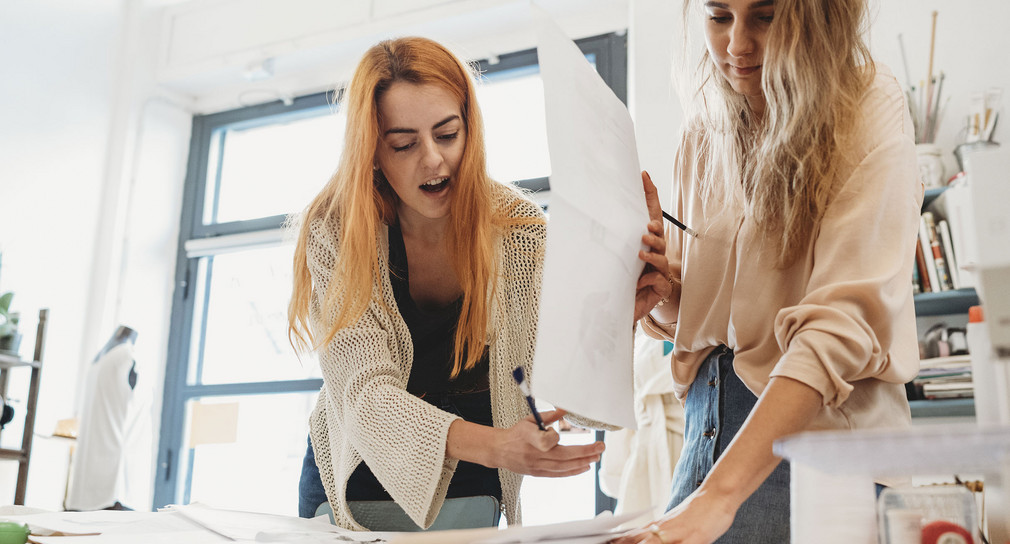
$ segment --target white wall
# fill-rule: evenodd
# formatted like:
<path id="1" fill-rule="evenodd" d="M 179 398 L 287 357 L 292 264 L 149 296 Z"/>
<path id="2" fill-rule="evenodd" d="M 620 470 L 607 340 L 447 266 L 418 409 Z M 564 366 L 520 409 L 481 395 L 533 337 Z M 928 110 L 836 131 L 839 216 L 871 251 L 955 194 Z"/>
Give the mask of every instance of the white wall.
<path id="1" fill-rule="evenodd" d="M 84 3 L 67 0 L 13 0 L 0 3 L 0 64 L 5 70 L 0 94 L 0 236 L 4 251 L 1 289 L 15 291 L 14 307 L 22 311 L 24 331 L 32 333 L 23 341 L 22 354 L 30 354 L 37 308 L 48 307 L 51 312 L 36 430 L 50 434 L 57 419 L 73 416 L 73 405 L 65 402 L 75 391 L 87 309 L 91 263 L 95 251 L 108 138 L 112 116 L 113 76 L 121 27 L 122 0 L 96 0 Z M 46 471 L 59 475 L 66 467 L 65 446 L 38 441 L 30 471 L 27 500 L 51 507 L 62 501 L 62 482 L 37 486 Z M 0 461 L 0 503 L 13 500 L 15 462 Z M 20 432 L 6 432 L 2 438 L 5 448 L 20 445 Z M 14 382 L 8 395 L 25 400 L 25 385 Z"/>
<path id="2" fill-rule="evenodd" d="M 662 207 L 668 211 L 671 195 L 673 162 L 683 115 L 673 84 L 673 57 L 682 46 L 679 29 L 683 26 L 682 9 L 679 3 L 666 0 L 633 0 L 630 7 L 628 42 L 629 84 L 629 109 L 636 122 L 636 141 L 639 151 L 640 167 L 648 172 L 657 187 Z"/>
<path id="3" fill-rule="evenodd" d="M 936 142 L 942 149 L 946 170 L 945 180 L 958 171 L 952 150 L 964 138 L 959 132 L 963 126 L 971 93 L 993 87 L 1001 87 L 1005 92 L 1004 104 L 1010 104 L 1010 63 L 1007 59 L 1007 52 L 1010 48 L 1010 2 L 1003 0 L 871 0 L 873 15 L 870 40 L 872 51 L 877 60 L 888 65 L 904 87 L 906 79 L 897 36 L 902 33 L 910 80 L 918 87 L 920 80 L 927 80 L 932 12 L 938 11 L 934 48 L 933 73 L 945 72 L 945 79 L 942 94 L 951 98 L 942 119 Z M 1004 113 L 994 133 L 994 140 L 1000 141 L 1006 133 L 1005 127 L 1010 108 L 1004 107 Z"/>
<path id="4" fill-rule="evenodd" d="M 37 431 L 49 434 L 56 420 L 74 415 L 80 373 L 117 323 L 129 324 L 140 331 L 137 349 L 142 380 L 154 396 L 156 422 L 161 395 L 190 112 L 210 113 L 285 94 L 298 95 L 327 88 L 347 78 L 359 53 L 379 37 L 419 33 L 444 41 L 466 56 L 481 58 L 535 46 L 519 0 L 343 0 L 346 9 L 368 4 L 355 20 L 317 20 L 337 3 L 323 0 L 276 1 L 201 0 L 197 2 L 121 0 L 8 0 L 0 3 L 0 63 L 9 75 L 0 86 L 0 237 L 4 253 L 0 289 L 17 291 L 15 305 L 24 312 L 28 330 L 38 307 L 50 307 L 52 316 Z M 1010 74 L 1003 56 L 1010 47 L 1010 35 L 1000 27 L 1010 20 L 1010 4 L 1002 0 L 874 0 L 873 52 L 903 79 L 896 35 L 902 31 L 915 80 L 925 73 L 930 11 L 940 10 L 934 68 L 946 72 L 945 93 L 952 97 L 938 140 L 948 157 L 955 141 L 958 115 L 964 111 L 970 91 L 998 85 L 1010 92 Z M 669 54 L 680 32 L 679 3 L 661 0 L 543 0 L 571 36 L 580 37 L 629 28 L 630 105 L 636 119 L 641 161 L 667 196 L 680 110 L 672 97 Z M 28 504 L 57 510 L 62 499 L 66 444 L 37 439 L 28 495 Z M 252 84 L 241 76 L 249 63 L 275 57 L 277 77 Z M 0 492 L 13 488 L 13 463 L 0 462 Z M 2 445 L 10 448 L 15 432 L 5 432 Z"/>
<path id="5" fill-rule="evenodd" d="M 0 3 L 0 63 L 8 72 L 0 88 L 0 229 L 0 245 L 4 252 L 0 289 L 16 291 L 15 308 L 22 311 L 24 331 L 33 333 L 22 343 L 21 356 L 30 356 L 37 308 L 49 307 L 50 318 L 35 431 L 40 435 L 51 435 L 57 420 L 76 416 L 83 374 L 98 348 L 123 320 L 141 331 L 137 352 L 140 379 L 160 395 L 168 330 L 169 306 L 190 115 L 150 90 L 153 72 L 144 73 L 143 48 L 156 46 L 156 33 L 150 33 L 151 11 L 138 2 L 111 0 L 37 2 L 16 0 Z M 69 443 L 37 435 L 34 443 L 26 504 L 60 510 L 63 498 Z M 13 494 L 17 463 L 0 462 L 0 492 Z M 3 434 L 3 447 L 20 446 L 20 425 L 17 421 Z M 28 374 L 11 383 L 9 397 L 24 399 Z"/>

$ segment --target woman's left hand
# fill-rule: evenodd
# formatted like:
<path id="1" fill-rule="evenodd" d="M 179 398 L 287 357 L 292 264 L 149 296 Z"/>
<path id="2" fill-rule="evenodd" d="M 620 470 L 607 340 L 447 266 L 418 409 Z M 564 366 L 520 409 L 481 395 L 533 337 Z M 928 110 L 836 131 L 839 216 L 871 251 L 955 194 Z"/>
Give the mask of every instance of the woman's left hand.
<path id="1" fill-rule="evenodd" d="M 661 519 L 643 528 L 635 530 L 611 541 L 610 544 L 710 544 L 724 534 L 731 526 L 738 506 L 726 498 L 714 496 L 699 489 Z"/>
<path id="2" fill-rule="evenodd" d="M 673 288 L 669 280 L 669 262 L 666 256 L 666 241 L 664 233 L 662 211 L 659 201 L 658 192 L 648 173 L 643 170 L 642 177 L 650 220 L 647 226 L 648 232 L 642 237 L 642 241 L 649 249 L 640 251 L 639 258 L 646 263 L 637 283 L 635 303 L 635 321 L 643 318 L 662 300 L 666 299 L 672 294 Z"/>

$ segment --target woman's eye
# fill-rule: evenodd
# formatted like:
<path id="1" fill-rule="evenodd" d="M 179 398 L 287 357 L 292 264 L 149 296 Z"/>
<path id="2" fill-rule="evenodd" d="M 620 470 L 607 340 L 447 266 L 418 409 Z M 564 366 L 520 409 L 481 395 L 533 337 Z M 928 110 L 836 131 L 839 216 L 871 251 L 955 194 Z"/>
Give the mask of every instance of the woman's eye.
<path id="1" fill-rule="evenodd" d="M 405 151 L 411 148 L 411 147 L 415 144 L 412 143 L 401 146 L 391 146 L 394 151 L 394 152 L 398 152 Z"/>
<path id="2" fill-rule="evenodd" d="M 438 136 L 438 139 L 443 140 L 452 140 L 456 139 L 458 135 L 458 131 L 452 133 Z"/>
<path id="3" fill-rule="evenodd" d="M 769 15 L 765 16 L 762 16 L 758 18 L 761 22 L 767 23 L 771 23 L 774 17 L 773 15 Z"/>
<path id="4" fill-rule="evenodd" d="M 728 16 L 712 16 L 711 15 L 710 20 L 718 24 L 722 24 L 730 22 L 732 18 Z"/>

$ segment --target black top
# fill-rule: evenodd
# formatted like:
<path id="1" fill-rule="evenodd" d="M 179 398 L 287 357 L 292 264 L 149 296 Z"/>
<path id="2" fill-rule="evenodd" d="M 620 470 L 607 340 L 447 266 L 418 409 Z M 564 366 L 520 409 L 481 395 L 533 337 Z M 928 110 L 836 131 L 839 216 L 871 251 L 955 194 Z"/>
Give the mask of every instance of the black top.
<path id="1" fill-rule="evenodd" d="M 459 298 L 448 306 L 430 311 L 418 307 L 410 295 L 407 257 L 401 231 L 397 225 L 390 225 L 389 230 L 390 278 L 397 306 L 410 332 L 414 350 L 414 356 L 407 387 L 409 392 L 446 411 L 458 415 L 467 421 L 492 426 L 491 403 L 488 378 L 489 358 L 486 347 L 477 365 L 473 369 L 463 371 L 454 379 L 450 379 L 453 361 L 455 332 L 463 301 Z M 448 487 L 447 498 L 478 495 L 492 495 L 501 501 L 502 495 L 497 470 L 461 460 Z M 348 479 L 346 500 L 391 500 L 389 496 L 363 461 Z"/>

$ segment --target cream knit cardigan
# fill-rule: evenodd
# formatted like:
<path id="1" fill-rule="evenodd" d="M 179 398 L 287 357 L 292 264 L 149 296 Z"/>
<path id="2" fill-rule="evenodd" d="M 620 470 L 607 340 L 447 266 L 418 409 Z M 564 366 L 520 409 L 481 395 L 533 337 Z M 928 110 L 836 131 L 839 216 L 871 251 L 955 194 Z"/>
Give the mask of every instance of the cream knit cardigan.
<path id="1" fill-rule="evenodd" d="M 445 456 L 449 425 L 458 418 L 405 391 L 414 355 L 410 332 L 398 310 L 389 279 L 388 256 L 388 229 L 381 226 L 377 239 L 380 273 L 373 285 L 373 298 L 358 323 L 339 331 L 318 353 L 324 383 L 310 419 L 310 435 L 320 475 L 338 526 L 356 530 L 365 530 L 353 520 L 345 500 L 346 482 L 357 465 L 364 460 L 378 480 L 415 523 L 425 528 L 432 524 L 441 507 L 458 460 Z M 500 271 L 491 307 L 489 342 L 491 406 L 494 426 L 507 429 L 528 415 L 529 409 L 510 375 L 517 366 L 523 366 L 529 377 L 534 353 L 546 229 L 542 224 L 516 227 L 498 238 L 496 252 Z M 335 314 L 322 315 L 322 301 L 339 258 L 339 221 L 313 220 L 310 225 L 306 253 L 313 284 L 309 315 L 315 337 L 326 334 Z M 512 187 L 494 183 L 494 206 L 500 210 L 514 206 L 514 216 L 544 218 L 541 209 Z M 502 495 L 502 509 L 510 525 L 521 523 L 518 498 L 522 475 L 499 468 Z"/>

